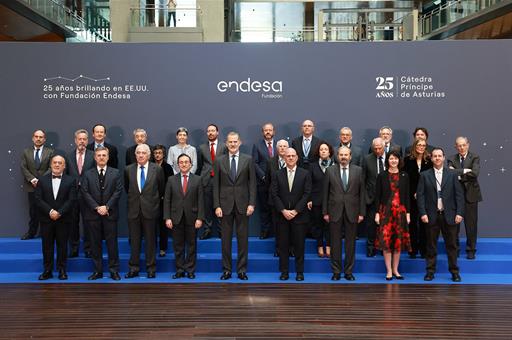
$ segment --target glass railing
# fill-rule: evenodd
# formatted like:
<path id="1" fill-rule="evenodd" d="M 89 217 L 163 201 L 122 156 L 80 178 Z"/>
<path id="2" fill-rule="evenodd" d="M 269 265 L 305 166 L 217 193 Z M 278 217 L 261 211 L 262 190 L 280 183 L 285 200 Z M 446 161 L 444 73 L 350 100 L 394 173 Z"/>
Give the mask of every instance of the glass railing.
<path id="1" fill-rule="evenodd" d="M 457 21 L 489 8 L 500 3 L 504 2 L 504 0 L 458 0 L 454 1 L 449 1 L 430 12 L 421 16 L 419 27 L 420 27 L 422 36 L 428 35 L 449 25 Z"/>
<path id="2" fill-rule="evenodd" d="M 195 8 L 178 7 L 174 10 L 170 10 L 165 6 L 147 6 L 143 7 L 134 7 L 130 8 L 131 23 L 131 27 L 163 27 L 172 28 L 177 27 L 202 28 L 202 12 L 199 7 Z"/>
<path id="3" fill-rule="evenodd" d="M 105 21 L 98 25 L 98 27 L 102 27 L 102 30 L 98 30 L 97 28 L 88 26 L 82 17 L 78 16 L 75 12 L 62 4 L 54 0 L 20 0 L 35 11 L 49 20 L 62 26 L 72 31 L 76 34 L 75 41 L 94 42 L 105 42 L 110 41 L 110 25 L 106 19 L 102 18 Z M 95 20 L 102 21 L 99 18 Z"/>

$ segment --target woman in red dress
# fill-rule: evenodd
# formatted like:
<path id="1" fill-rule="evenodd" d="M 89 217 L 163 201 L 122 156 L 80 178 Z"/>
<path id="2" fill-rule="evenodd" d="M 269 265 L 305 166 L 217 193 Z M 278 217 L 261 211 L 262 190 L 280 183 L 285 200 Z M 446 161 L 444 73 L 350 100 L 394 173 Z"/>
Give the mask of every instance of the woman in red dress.
<path id="1" fill-rule="evenodd" d="M 402 250 L 411 251 L 410 236 L 408 226 L 410 218 L 409 179 L 407 173 L 400 170 L 400 154 L 392 149 L 386 156 L 386 171 L 381 172 L 377 177 L 376 188 L 376 202 L 378 211 L 375 217 L 375 221 L 379 226 L 375 247 L 383 251 L 386 269 L 386 280 L 390 281 L 394 278 L 398 280 L 403 280 L 404 278 L 398 271 L 400 256 Z"/>

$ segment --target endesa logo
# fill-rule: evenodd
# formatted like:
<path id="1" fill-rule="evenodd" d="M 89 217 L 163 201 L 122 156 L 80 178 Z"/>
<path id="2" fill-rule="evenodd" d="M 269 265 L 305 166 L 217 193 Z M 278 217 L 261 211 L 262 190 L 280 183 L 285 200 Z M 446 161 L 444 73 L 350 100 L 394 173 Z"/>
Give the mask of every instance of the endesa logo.
<path id="1" fill-rule="evenodd" d="M 217 90 L 222 93 L 230 92 L 255 93 L 283 93 L 283 81 L 271 81 L 267 80 L 261 81 L 253 80 L 249 77 L 247 80 L 239 81 L 229 80 L 231 81 L 222 80 L 217 83 Z"/>

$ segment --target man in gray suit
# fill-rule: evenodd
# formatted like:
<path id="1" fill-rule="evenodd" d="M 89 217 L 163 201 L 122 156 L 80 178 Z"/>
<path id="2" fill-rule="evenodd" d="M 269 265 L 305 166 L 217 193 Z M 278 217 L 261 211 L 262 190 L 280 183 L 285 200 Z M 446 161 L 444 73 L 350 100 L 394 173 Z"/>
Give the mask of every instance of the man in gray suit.
<path id="1" fill-rule="evenodd" d="M 214 171 L 213 169 L 215 161 L 219 156 L 228 153 L 225 145 L 219 142 L 218 138 L 219 134 L 218 126 L 214 124 L 208 124 L 206 131 L 208 142 L 199 146 L 198 153 L 198 165 L 196 173 L 201 176 L 204 194 L 205 216 L 204 230 L 200 238 L 201 240 L 210 238 L 216 229 L 219 237 L 221 236 L 221 231 L 219 225 L 219 221 L 214 212 L 213 201 L 213 183 Z"/>
<path id="2" fill-rule="evenodd" d="M 351 152 L 348 147 L 343 146 L 338 149 L 337 159 L 339 164 L 327 168 L 324 181 L 322 211 L 325 221 L 329 224 L 331 239 L 331 265 L 333 272 L 331 280 L 338 281 L 341 276 L 341 231 L 343 226 L 345 229 L 345 247 L 344 278 L 349 281 L 355 280 L 353 273 L 353 269 L 355 261 L 355 250 L 357 231 L 357 225 L 364 219 L 366 206 L 365 197 L 365 187 L 364 174 L 362 168 L 356 165 L 350 164 Z"/>
<path id="3" fill-rule="evenodd" d="M 94 152 L 86 148 L 88 143 L 88 132 L 83 129 L 78 129 L 74 135 L 76 148 L 69 153 L 67 157 L 67 162 L 66 173 L 74 177 L 78 185 L 78 199 L 73 208 L 73 223 L 69 235 L 69 245 L 70 251 L 69 258 L 77 257 L 79 253 L 80 235 L 80 219 L 84 205 L 80 189 L 83 175 L 88 170 L 94 168 L 95 164 L 94 156 Z M 89 234 L 84 220 L 83 230 L 84 238 L 84 252 L 86 257 L 90 257 L 90 245 Z"/>
<path id="4" fill-rule="evenodd" d="M 177 160 L 180 172 L 168 179 L 165 191 L 163 215 L 167 228 L 172 229 L 176 269 L 173 279 L 183 278 L 186 274 L 189 279 L 195 279 L 197 230 L 202 226 L 204 215 L 203 188 L 200 177 L 190 172 L 192 165 L 192 160 L 190 156 L 186 154 L 181 154 Z"/>
<path id="5" fill-rule="evenodd" d="M 121 174 L 119 170 L 107 165 L 109 158 L 109 153 L 107 147 L 99 147 L 94 150 L 96 166 L 90 169 L 82 176 L 81 192 L 84 203 L 82 207 L 83 218 L 87 223 L 88 232 L 91 245 L 90 244 L 95 271 L 87 278 L 90 280 L 95 280 L 103 277 L 102 252 L 102 239 L 105 238 L 108 253 L 110 277 L 114 280 L 120 280 L 117 232 L 117 223 L 119 216 L 119 200 L 121 196 L 123 188 L 123 183 Z"/>
<path id="6" fill-rule="evenodd" d="M 128 226 L 130 239 L 131 251 L 129 265 L 129 271 L 124 278 L 133 278 L 139 275 L 140 265 L 140 249 L 142 236 L 144 236 L 145 242 L 145 254 L 147 278 L 156 278 L 156 261 L 155 256 L 156 234 L 157 219 L 159 215 L 160 201 L 163 197 L 165 181 L 164 176 L 163 169 L 154 163 L 149 162 L 151 152 L 150 147 L 146 144 L 141 144 L 136 147 L 136 152 L 137 163 L 131 164 L 125 168 L 125 189 L 128 194 Z"/>
<path id="7" fill-rule="evenodd" d="M 249 217 L 253 214 L 256 202 L 256 175 L 253 161 L 250 156 L 240 153 L 239 149 L 242 142 L 238 133 L 230 132 L 227 136 L 226 146 L 229 154 L 219 156 L 214 164 L 214 171 L 213 198 L 216 216 L 221 219 L 222 241 L 222 255 L 223 273 L 220 280 L 226 280 L 231 278 L 232 266 L 232 257 L 231 252 L 233 228 L 236 223 L 236 230 L 238 249 L 237 267 L 238 279 L 247 280 L 248 242 L 248 233 Z"/>
<path id="8" fill-rule="evenodd" d="M 458 153 L 452 156 L 448 160 L 448 166 L 456 172 L 464 190 L 465 203 L 464 216 L 464 221 L 467 239 L 466 244 L 466 257 L 471 260 L 475 259 L 477 236 L 478 208 L 478 202 L 482 201 L 482 196 L 478 180 L 480 169 L 480 158 L 476 153 L 469 151 L 469 141 L 467 137 L 460 137 L 456 138 L 455 146 Z M 457 237 L 457 244 L 459 244 L 459 238 Z M 458 230 L 457 235 L 460 235 Z"/>
<path id="9" fill-rule="evenodd" d="M 32 140 L 33 146 L 24 150 L 21 159 L 21 169 L 24 179 L 23 189 L 28 193 L 29 209 L 29 229 L 21 238 L 22 240 L 33 239 L 37 233 L 39 226 L 39 222 L 38 211 L 35 199 L 34 192 L 40 177 L 44 175 L 49 169 L 51 156 L 53 155 L 54 150 L 51 148 L 44 145 L 46 141 L 46 135 L 45 131 L 38 129 L 33 132 Z"/>

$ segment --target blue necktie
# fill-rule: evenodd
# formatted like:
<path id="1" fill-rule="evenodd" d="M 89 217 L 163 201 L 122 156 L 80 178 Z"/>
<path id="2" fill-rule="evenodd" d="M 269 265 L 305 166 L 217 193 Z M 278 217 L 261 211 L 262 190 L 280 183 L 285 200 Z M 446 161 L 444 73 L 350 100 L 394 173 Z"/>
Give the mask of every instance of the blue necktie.
<path id="1" fill-rule="evenodd" d="M 310 143 L 311 143 L 309 139 L 305 139 L 304 142 L 304 155 L 307 157 L 309 154 L 310 149 L 311 145 Z"/>
<path id="2" fill-rule="evenodd" d="M 144 166 L 141 166 L 140 169 L 141 169 L 140 174 L 140 187 L 142 193 L 143 187 L 144 189 L 145 179 Z"/>
<path id="3" fill-rule="evenodd" d="M 38 171 L 39 169 L 41 164 L 40 153 L 40 149 L 38 148 L 36 149 L 35 160 L 35 166 Z"/>
<path id="4" fill-rule="evenodd" d="M 348 182 L 346 170 L 348 169 L 344 168 L 342 170 L 342 180 L 343 190 L 346 191 L 348 186 Z"/>
<path id="5" fill-rule="evenodd" d="M 230 176 L 233 182 L 235 182 L 236 178 L 236 172 L 237 174 L 236 165 L 236 157 L 234 154 L 232 157 L 230 169 Z"/>

